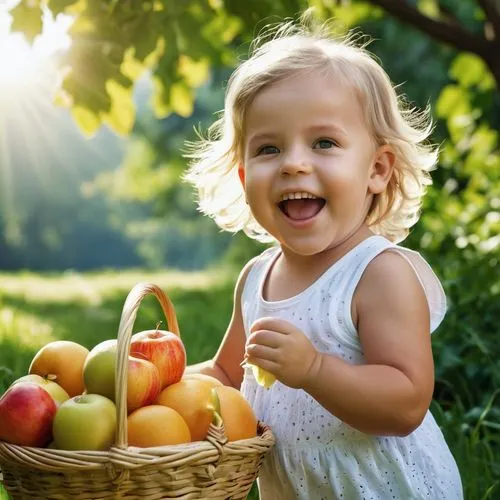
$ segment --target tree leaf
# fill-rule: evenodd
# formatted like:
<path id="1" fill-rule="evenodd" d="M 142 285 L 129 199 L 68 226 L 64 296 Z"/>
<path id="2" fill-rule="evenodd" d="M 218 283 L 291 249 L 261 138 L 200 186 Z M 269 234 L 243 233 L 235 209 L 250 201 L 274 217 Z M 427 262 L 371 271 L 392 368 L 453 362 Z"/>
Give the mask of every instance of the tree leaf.
<path id="1" fill-rule="evenodd" d="M 135 49 L 134 54 L 135 58 L 141 61 L 145 61 L 150 55 L 158 50 L 158 44 L 161 34 L 164 15 L 160 12 L 155 11 L 141 14 L 137 21 L 134 22 L 133 26 L 129 26 L 125 31 L 127 38 L 132 41 L 132 45 Z"/>
<path id="2" fill-rule="evenodd" d="M 338 32 L 342 32 L 365 21 L 371 17 L 375 19 L 379 18 L 383 16 L 383 11 L 379 8 L 367 2 L 362 2 L 358 3 L 350 4 L 347 5 L 343 4 L 333 7 L 332 10 L 336 20 L 340 23 L 335 22 L 335 28 Z"/>
<path id="3" fill-rule="evenodd" d="M 470 53 L 462 53 L 455 58 L 450 69 L 450 74 L 462 87 L 469 88 L 477 85 L 483 90 L 490 90 L 495 88 L 495 81 L 491 73 L 483 60 L 474 54 Z"/>
<path id="4" fill-rule="evenodd" d="M 427 16 L 434 19 L 438 19 L 440 16 L 440 10 L 438 2 L 435 0 L 418 0 L 417 5 L 418 10 Z"/>
<path id="5" fill-rule="evenodd" d="M 81 106 L 75 106 L 71 108 L 71 113 L 75 121 L 80 129 L 87 137 L 91 137 L 97 132 L 101 125 L 101 121 L 99 117 L 94 113 L 88 109 Z"/>
<path id="6" fill-rule="evenodd" d="M 192 114 L 194 105 L 194 98 L 192 89 L 185 82 L 177 82 L 172 85 L 170 91 L 170 103 L 172 110 L 181 116 L 186 117 L 190 116 Z"/>
<path id="7" fill-rule="evenodd" d="M 178 63 L 178 72 L 184 79 L 188 85 L 194 88 L 200 87 L 202 85 L 206 82 L 209 76 L 209 62 L 206 58 L 196 61 L 181 53 Z"/>
<path id="8" fill-rule="evenodd" d="M 477 154 L 483 155 L 483 160 L 497 147 L 498 143 L 498 132 L 484 125 L 479 126 L 472 136 L 471 141 L 471 150 Z"/>
<path id="9" fill-rule="evenodd" d="M 50 10 L 54 16 L 56 16 L 61 13 L 67 13 L 68 7 L 74 6 L 82 0 L 48 0 L 47 5 Z"/>
<path id="10" fill-rule="evenodd" d="M 460 86 L 451 84 L 445 87 L 441 93 L 436 104 L 436 112 L 439 118 L 448 118 L 448 117 L 466 114 L 470 114 L 471 110 L 470 106 L 469 97 L 467 91 Z"/>
<path id="11" fill-rule="evenodd" d="M 43 29 L 42 8 L 39 0 L 23 0 L 9 12 L 12 17 L 12 22 L 11 29 L 14 33 L 18 31 L 23 33 L 28 41 L 32 43 L 36 36 L 41 34 Z"/>
<path id="12" fill-rule="evenodd" d="M 138 61 L 133 55 L 134 49 L 130 48 L 126 51 L 123 62 L 120 69 L 123 74 L 130 79 L 134 81 L 141 77 L 144 72 L 148 68 L 144 64 Z"/>
<path id="13" fill-rule="evenodd" d="M 151 98 L 151 106 L 153 110 L 155 117 L 159 119 L 165 118 L 167 116 L 171 113 L 171 109 L 169 100 L 168 95 L 168 90 L 160 78 L 156 75 L 152 78 L 153 86 L 153 92 Z"/>
<path id="14" fill-rule="evenodd" d="M 106 88 L 111 99 L 111 110 L 107 113 L 101 113 L 101 116 L 104 122 L 108 124 L 113 130 L 119 134 L 126 135 L 130 133 L 134 124 L 136 112 L 131 89 L 123 87 L 113 80 L 108 80 L 106 83 Z"/>

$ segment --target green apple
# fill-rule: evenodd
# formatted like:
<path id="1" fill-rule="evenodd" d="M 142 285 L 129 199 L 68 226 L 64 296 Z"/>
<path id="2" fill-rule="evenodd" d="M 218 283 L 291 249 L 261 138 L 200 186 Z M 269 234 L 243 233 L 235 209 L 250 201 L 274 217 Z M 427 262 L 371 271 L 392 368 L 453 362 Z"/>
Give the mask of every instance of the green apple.
<path id="1" fill-rule="evenodd" d="M 115 404 L 109 399 L 99 394 L 86 394 L 71 398 L 60 406 L 53 421 L 53 432 L 54 448 L 65 450 L 85 450 L 106 451 L 113 445 L 115 438 L 117 421 Z"/>
<path id="2" fill-rule="evenodd" d="M 113 401 L 115 400 L 115 366 L 117 343 L 116 339 L 110 339 L 97 344 L 89 353 L 84 364 L 83 371 L 84 383 L 87 393 L 92 394 L 99 394 L 104 396 Z"/>
<path id="3" fill-rule="evenodd" d="M 41 386 L 44 390 L 45 389 L 52 397 L 58 406 L 69 399 L 69 395 L 59 384 L 52 380 L 48 377 L 43 377 L 39 375 L 34 374 L 30 374 L 19 378 L 12 383 L 12 386 L 18 383 L 23 382 L 31 382 Z"/>
<path id="4" fill-rule="evenodd" d="M 100 343 L 91 350 L 87 358 L 83 369 L 84 383 L 87 393 L 102 395 L 115 402 L 115 366 L 117 354 L 117 343 L 114 338 Z M 136 353 L 128 356 L 127 375 L 127 408 L 129 413 L 136 409 L 153 403 L 161 389 L 161 381 L 159 369 L 141 353 Z"/>

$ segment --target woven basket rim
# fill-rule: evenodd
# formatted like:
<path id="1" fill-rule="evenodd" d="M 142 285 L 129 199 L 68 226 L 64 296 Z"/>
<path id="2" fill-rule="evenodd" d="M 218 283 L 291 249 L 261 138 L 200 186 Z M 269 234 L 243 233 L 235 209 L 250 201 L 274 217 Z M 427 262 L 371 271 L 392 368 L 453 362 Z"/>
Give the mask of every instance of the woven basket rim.
<path id="1" fill-rule="evenodd" d="M 167 460 L 171 462 L 181 461 L 186 462 L 198 462 L 201 458 L 208 463 L 217 463 L 223 454 L 239 453 L 238 454 L 254 453 L 259 450 L 265 451 L 273 446 L 275 442 L 274 436 L 269 426 L 260 422 L 258 424 L 259 432 L 256 437 L 229 442 L 221 436 L 221 429 L 212 425 L 212 432 L 217 436 L 213 439 L 174 445 L 161 446 L 152 448 L 141 448 L 132 446 L 125 448 L 114 446 L 110 450 L 102 451 L 76 450 L 72 451 L 56 449 L 20 446 L 0 441 L 0 457 L 3 461 L 33 469 L 58 471 L 81 470 L 94 470 L 102 468 L 105 464 L 112 464 L 121 469 L 134 469 L 158 465 Z"/>

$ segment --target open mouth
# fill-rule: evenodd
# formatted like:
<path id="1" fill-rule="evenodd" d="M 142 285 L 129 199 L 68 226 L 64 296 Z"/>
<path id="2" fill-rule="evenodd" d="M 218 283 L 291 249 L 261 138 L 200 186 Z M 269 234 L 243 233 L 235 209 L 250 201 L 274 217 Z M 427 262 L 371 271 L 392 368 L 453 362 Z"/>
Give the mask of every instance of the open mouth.
<path id="1" fill-rule="evenodd" d="M 302 198 L 300 199 L 289 199 L 279 202 L 278 206 L 283 213 L 289 218 L 296 221 L 301 221 L 310 219 L 318 214 L 326 204 L 326 200 L 322 198 Z"/>

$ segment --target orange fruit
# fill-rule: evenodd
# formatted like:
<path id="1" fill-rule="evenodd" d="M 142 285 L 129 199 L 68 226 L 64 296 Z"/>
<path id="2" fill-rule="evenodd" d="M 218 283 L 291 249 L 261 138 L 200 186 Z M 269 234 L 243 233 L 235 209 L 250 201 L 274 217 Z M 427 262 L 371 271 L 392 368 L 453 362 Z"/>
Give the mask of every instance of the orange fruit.
<path id="1" fill-rule="evenodd" d="M 223 383 L 216 378 L 212 376 L 206 374 L 198 373 L 185 373 L 182 378 L 182 380 L 189 380 L 193 379 L 200 380 L 210 383 L 213 387 L 217 386 L 221 386 L 224 385 Z"/>
<path id="2" fill-rule="evenodd" d="M 29 368 L 29 374 L 35 374 L 50 379 L 58 384 L 72 397 L 79 395 L 84 391 L 83 370 L 83 365 L 90 350 L 75 342 L 69 341 L 54 341 L 47 344 L 40 349 L 34 357 Z"/>
<path id="3" fill-rule="evenodd" d="M 133 412 L 127 417 L 128 433 L 128 446 L 144 447 L 142 448 L 180 444 L 192 441 L 188 426 L 180 414 L 173 409 L 160 405 L 149 405 L 138 409 Z"/>
<path id="4" fill-rule="evenodd" d="M 208 429 L 213 416 L 214 405 L 213 392 L 212 394 L 213 383 L 205 381 L 201 379 L 192 378 L 190 379 L 184 379 L 163 389 L 155 401 L 155 404 L 164 405 L 177 411 L 184 419 L 190 429 L 192 441 L 197 441 L 204 440 L 207 434 Z"/>
<path id="5" fill-rule="evenodd" d="M 229 441 L 234 441 L 251 438 L 257 436 L 257 419 L 250 405 L 238 389 L 227 386 L 220 386 L 213 389 L 218 400 L 219 413 L 223 421 L 227 437 Z"/>

